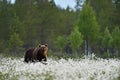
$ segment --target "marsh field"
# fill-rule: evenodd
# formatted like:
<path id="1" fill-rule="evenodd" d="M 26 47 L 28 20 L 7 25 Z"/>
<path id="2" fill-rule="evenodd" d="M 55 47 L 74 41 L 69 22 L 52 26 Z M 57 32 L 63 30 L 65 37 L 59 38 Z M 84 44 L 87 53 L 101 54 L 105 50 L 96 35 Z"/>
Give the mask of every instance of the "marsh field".
<path id="1" fill-rule="evenodd" d="M 75 59 L 70 58 L 66 59 L 62 58 L 58 59 L 52 58 L 48 58 L 47 65 L 45 65 L 39 62 L 33 63 L 28 63 L 23 62 L 24 58 L 11 58 L 5 57 L 0 59 L 0 80 L 120 80 L 120 60 L 118 59 L 105 59 L 99 58 L 94 56 L 93 58 L 81 57 L 83 58 Z"/>
<path id="2" fill-rule="evenodd" d="M 120 80 L 120 0 L 0 0 L 0 80 Z M 48 60 L 46 65 L 40 62 L 32 63 L 25 63 L 24 60 L 24 54 L 28 49 L 32 47 L 36 48 L 39 44 L 45 45 L 48 44 L 48 50 L 47 57 L 48 55 Z M 63 3 L 66 5 L 66 8 L 62 7 Z M 92 53 L 95 53 L 96 55 L 92 55 Z M 93 56 L 89 57 L 85 57 L 91 55 Z M 67 4 L 71 3 L 71 5 Z M 72 7 L 70 6 L 75 5 Z"/>

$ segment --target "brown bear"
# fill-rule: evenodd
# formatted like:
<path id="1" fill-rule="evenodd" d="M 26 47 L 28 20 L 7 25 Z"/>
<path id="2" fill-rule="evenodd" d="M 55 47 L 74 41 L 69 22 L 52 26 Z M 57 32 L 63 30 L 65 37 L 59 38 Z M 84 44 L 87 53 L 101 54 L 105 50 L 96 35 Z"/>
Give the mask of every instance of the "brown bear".
<path id="1" fill-rule="evenodd" d="M 40 50 L 41 46 L 41 44 L 39 44 L 33 51 L 32 55 L 32 59 L 33 61 L 36 60 L 36 56 L 38 51 Z"/>
<path id="2" fill-rule="evenodd" d="M 47 61 L 47 54 L 46 54 L 48 50 L 48 45 L 47 44 L 43 45 L 39 44 L 36 48 L 31 48 L 27 50 L 24 57 L 24 61 L 28 63 L 28 62 L 32 62 L 41 61 L 39 62 L 43 61 Z"/>

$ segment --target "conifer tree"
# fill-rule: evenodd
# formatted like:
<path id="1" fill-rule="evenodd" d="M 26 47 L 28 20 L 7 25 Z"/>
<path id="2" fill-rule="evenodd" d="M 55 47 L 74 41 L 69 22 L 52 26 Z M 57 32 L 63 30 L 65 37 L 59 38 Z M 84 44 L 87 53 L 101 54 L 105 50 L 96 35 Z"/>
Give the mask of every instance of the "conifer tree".
<path id="1" fill-rule="evenodd" d="M 66 45 L 67 43 L 67 38 L 64 36 L 58 36 L 56 42 L 57 47 L 60 49 L 61 52 L 62 50 Z"/>
<path id="2" fill-rule="evenodd" d="M 106 28 L 103 35 L 102 42 L 103 45 L 106 50 L 106 51 L 108 55 L 109 58 L 110 56 L 110 51 L 109 50 L 111 46 L 112 41 L 112 37 L 109 31 L 108 27 L 106 27 Z"/>
<path id="3" fill-rule="evenodd" d="M 100 27 L 97 22 L 95 13 L 92 8 L 89 4 L 88 2 L 86 5 L 85 3 L 82 10 L 79 14 L 79 17 L 78 24 L 80 32 L 83 34 L 84 38 L 85 42 L 84 40 L 85 44 L 85 55 L 87 55 L 91 54 L 91 45 L 96 42 L 97 42 L 97 40 L 99 37 L 99 33 Z"/>
<path id="4" fill-rule="evenodd" d="M 77 49 L 80 48 L 80 47 L 83 42 L 83 35 L 82 35 L 80 31 L 79 33 L 79 29 L 77 25 L 76 28 L 75 26 L 69 37 L 69 39 L 70 45 L 74 52 L 76 52 Z"/>
<path id="5" fill-rule="evenodd" d="M 24 35 L 25 37 L 25 31 L 23 27 L 21 22 L 20 22 L 18 17 L 15 15 L 12 21 L 14 22 L 12 23 L 11 24 L 11 25 L 9 29 L 10 29 L 10 32 L 8 42 L 7 48 L 9 48 L 9 51 L 14 53 L 15 54 L 20 53 L 20 51 L 22 48 L 24 43 L 22 39 L 23 37 Z"/>
<path id="6" fill-rule="evenodd" d="M 118 55 L 120 47 L 120 30 L 118 26 L 116 26 L 112 33 L 113 40 L 112 45 L 115 50 L 116 55 L 115 53 L 115 55 L 118 57 L 120 55 Z"/>

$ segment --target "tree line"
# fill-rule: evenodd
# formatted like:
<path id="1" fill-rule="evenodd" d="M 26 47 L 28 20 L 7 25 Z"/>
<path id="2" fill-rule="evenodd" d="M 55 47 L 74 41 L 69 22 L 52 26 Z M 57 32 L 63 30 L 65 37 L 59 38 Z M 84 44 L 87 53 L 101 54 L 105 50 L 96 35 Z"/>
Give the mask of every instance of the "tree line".
<path id="1" fill-rule="evenodd" d="M 17 55 L 22 53 L 28 48 L 37 46 L 40 42 L 42 44 L 47 43 L 49 47 L 49 50 L 53 52 L 58 52 L 71 54 L 75 54 L 83 55 L 83 53 L 86 55 L 91 55 L 91 53 L 94 53 L 100 56 L 105 57 L 118 57 L 120 56 L 119 52 L 120 46 L 120 22 L 119 24 L 120 18 L 119 20 L 120 14 L 120 1 L 118 0 L 105 0 L 107 1 L 101 0 L 86 0 L 86 1 L 82 7 L 82 9 L 77 8 L 78 6 L 79 8 L 80 1 L 78 0 L 74 0 L 77 2 L 76 7 L 76 10 L 73 10 L 68 7 L 65 9 L 63 9 L 55 4 L 54 0 L 26 0 L 28 1 L 22 0 L 16 0 L 14 4 L 11 3 L 11 0 L 0 0 L 0 53 L 12 55 Z"/>

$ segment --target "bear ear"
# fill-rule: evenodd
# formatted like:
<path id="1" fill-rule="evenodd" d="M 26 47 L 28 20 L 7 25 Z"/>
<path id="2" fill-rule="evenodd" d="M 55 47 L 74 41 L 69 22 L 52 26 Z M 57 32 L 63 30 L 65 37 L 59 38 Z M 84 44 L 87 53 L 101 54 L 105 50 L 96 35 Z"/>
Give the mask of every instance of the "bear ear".
<path id="1" fill-rule="evenodd" d="M 37 45 L 40 47 L 41 47 L 41 44 Z"/>
<path id="2" fill-rule="evenodd" d="M 46 47 L 48 47 L 48 44 L 45 44 Z"/>

